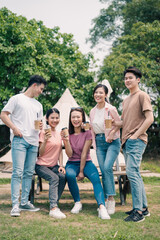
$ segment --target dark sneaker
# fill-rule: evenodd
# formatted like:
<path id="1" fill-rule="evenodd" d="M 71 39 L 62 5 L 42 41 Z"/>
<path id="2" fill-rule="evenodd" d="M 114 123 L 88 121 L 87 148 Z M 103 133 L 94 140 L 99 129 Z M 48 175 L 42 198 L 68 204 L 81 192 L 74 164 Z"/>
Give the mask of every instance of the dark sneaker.
<path id="1" fill-rule="evenodd" d="M 11 211 L 10 215 L 13 217 L 19 217 L 20 216 L 20 212 L 19 205 L 15 204 L 17 205 L 14 205 Z"/>
<path id="2" fill-rule="evenodd" d="M 142 215 L 144 214 L 141 214 L 136 210 L 132 212 L 128 217 L 124 219 L 124 221 L 128 222 L 132 221 L 130 222 L 140 222 L 145 220 L 144 216 Z"/>
<path id="3" fill-rule="evenodd" d="M 40 208 L 36 208 L 34 205 L 29 202 L 27 204 L 23 205 L 21 205 L 19 206 L 20 210 L 25 211 L 30 211 L 35 212 L 40 210 Z"/>
<path id="4" fill-rule="evenodd" d="M 132 210 L 125 212 L 125 214 L 130 215 L 134 212 L 132 211 L 136 211 L 133 209 Z"/>
<path id="5" fill-rule="evenodd" d="M 148 208 L 146 208 L 146 209 L 142 211 L 142 213 L 144 217 L 149 216 L 150 216 L 150 211 L 149 213 Z"/>

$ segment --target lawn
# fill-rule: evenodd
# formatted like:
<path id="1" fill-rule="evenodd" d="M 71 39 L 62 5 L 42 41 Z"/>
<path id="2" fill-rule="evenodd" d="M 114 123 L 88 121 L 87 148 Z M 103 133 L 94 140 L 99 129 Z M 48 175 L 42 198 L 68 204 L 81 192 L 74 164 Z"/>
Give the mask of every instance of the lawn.
<path id="1" fill-rule="evenodd" d="M 49 240 L 98 240 L 109 239 L 126 240 L 130 239 L 141 240 L 160 239 L 160 185 L 160 178 L 155 177 L 149 178 L 145 177 L 144 181 L 148 199 L 149 209 L 151 213 L 151 217 L 146 217 L 145 221 L 138 223 L 127 223 L 122 220 L 126 217 L 124 212 L 131 209 L 131 194 L 127 195 L 127 202 L 125 206 L 121 206 L 120 203 L 118 192 L 116 198 L 116 213 L 111 216 L 111 220 L 102 220 L 97 217 L 97 205 L 91 188 L 87 190 L 88 182 L 81 183 L 81 187 L 83 185 L 83 189 L 81 188 L 81 198 L 83 205 L 83 210 L 77 216 L 70 213 L 73 203 L 72 197 L 67 189 L 64 192 L 59 206 L 62 211 L 66 214 L 67 218 L 63 220 L 56 220 L 49 217 L 48 212 L 49 208 L 48 197 L 48 191 L 46 190 L 36 196 L 35 203 L 36 206 L 42 209 L 38 212 L 33 213 L 27 212 L 22 212 L 19 218 L 10 217 L 11 204 L 10 195 L 10 184 L 6 180 L 0 181 L 0 240 L 29 240 L 33 239 L 40 240 L 44 239 Z"/>

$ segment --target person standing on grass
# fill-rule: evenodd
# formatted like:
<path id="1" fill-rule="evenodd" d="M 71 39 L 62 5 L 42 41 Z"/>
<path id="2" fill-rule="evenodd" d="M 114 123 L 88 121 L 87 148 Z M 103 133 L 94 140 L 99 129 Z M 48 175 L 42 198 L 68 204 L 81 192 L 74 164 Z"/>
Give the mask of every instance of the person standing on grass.
<path id="1" fill-rule="evenodd" d="M 77 180 L 83 180 L 85 176 L 91 181 L 93 185 L 94 193 L 98 206 L 98 216 L 102 219 L 111 219 L 106 209 L 103 191 L 100 180 L 98 171 L 96 167 L 91 160 L 90 153 L 90 149 L 92 142 L 91 130 L 85 131 L 82 127 L 82 123 L 85 122 L 85 114 L 83 109 L 79 107 L 71 108 L 69 119 L 69 136 L 65 136 L 62 130 L 62 137 L 64 144 L 66 153 L 69 159 L 66 165 L 66 178 L 68 182 L 69 189 L 71 193 L 75 203 L 70 213 L 77 214 L 82 210 L 82 203 L 80 202 L 80 198 L 79 189 L 77 184 Z"/>
<path id="2" fill-rule="evenodd" d="M 109 115 L 113 120 L 120 121 L 120 118 L 117 111 L 115 107 L 108 103 L 106 99 L 108 92 L 108 88 L 102 84 L 98 84 L 94 89 L 93 93 L 94 99 L 97 103 L 95 107 L 90 111 L 90 120 L 91 128 L 93 139 L 93 145 L 95 150 L 96 148 L 96 153 L 99 165 L 102 175 L 102 179 L 104 194 L 106 201 L 106 207 L 109 215 L 114 214 L 115 212 L 115 202 L 114 197 L 116 194 L 115 189 L 115 185 L 113 173 L 113 165 L 119 154 L 121 145 L 120 140 L 120 133 L 119 129 L 113 126 L 108 130 L 105 126 L 105 120 Z"/>
<path id="3" fill-rule="evenodd" d="M 42 119 L 43 115 L 43 109 L 41 103 L 35 99 L 42 93 L 46 84 L 46 80 L 42 77 L 38 75 L 32 75 L 29 81 L 27 90 L 23 93 L 18 94 L 10 98 L 6 106 L 2 109 L 1 116 L 2 121 L 10 128 L 11 132 L 11 137 L 10 137 L 12 144 L 11 143 L 12 158 L 13 168 L 12 172 L 11 185 L 11 195 L 12 205 L 11 216 L 16 217 L 20 216 L 20 210 L 31 211 L 36 211 L 40 210 L 37 208 L 28 201 L 31 186 L 32 176 L 35 169 L 35 165 L 38 149 L 39 131 L 34 130 L 34 122 L 37 118 Z M 19 207 L 19 202 L 20 190 L 21 178 L 22 180 L 22 186 L 21 203 Z M 43 125 L 41 122 L 40 129 L 42 129 Z"/>
<path id="4" fill-rule="evenodd" d="M 63 166 L 62 141 L 60 133 L 56 131 L 56 127 L 59 123 L 60 119 L 60 113 L 57 108 L 52 108 L 47 111 L 46 116 L 47 123 L 50 128 L 51 128 L 51 132 L 42 130 L 40 133 L 39 142 L 40 143 L 39 148 L 39 156 L 37 160 L 35 170 L 39 177 L 43 178 L 44 179 L 49 182 L 49 192 L 50 210 L 49 215 L 54 218 L 59 219 L 67 218 L 66 217 L 66 215 L 59 210 L 58 206 L 58 202 L 61 196 L 65 186 L 66 181 L 65 178 L 65 170 Z M 59 160 L 59 164 L 58 166 L 58 162 Z"/>
<path id="5" fill-rule="evenodd" d="M 147 200 L 145 191 L 143 181 L 140 174 L 140 168 L 142 157 L 146 147 L 147 141 L 147 136 L 146 132 L 149 127 L 152 123 L 154 119 L 149 95 L 143 91 L 140 90 L 139 85 L 142 74 L 138 68 L 134 67 L 130 67 L 124 71 L 124 77 L 125 85 L 131 94 L 123 101 L 122 122 L 118 122 L 112 123 L 118 126 L 118 125 L 122 127 L 122 146 L 126 164 L 126 171 L 128 178 L 130 182 L 132 197 L 133 209 L 125 213 L 130 215 L 123 220 L 127 222 L 131 221 L 134 222 L 139 222 L 143 221 L 145 216 L 150 216 L 148 209 Z"/>

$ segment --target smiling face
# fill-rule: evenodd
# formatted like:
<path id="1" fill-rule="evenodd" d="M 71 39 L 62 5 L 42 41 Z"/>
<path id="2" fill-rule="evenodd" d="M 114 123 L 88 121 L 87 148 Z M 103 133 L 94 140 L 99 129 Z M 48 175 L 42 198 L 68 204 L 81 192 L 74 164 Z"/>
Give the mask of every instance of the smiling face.
<path id="1" fill-rule="evenodd" d="M 105 95 L 105 91 L 103 87 L 99 87 L 99 89 L 98 87 L 94 93 L 94 98 L 97 103 L 104 103 L 105 101 L 105 99 L 107 95 L 106 93 Z"/>
<path id="2" fill-rule="evenodd" d="M 78 128 L 82 126 L 81 125 L 83 120 L 82 113 L 79 111 L 75 111 L 77 110 L 71 112 L 71 122 L 74 128 Z"/>
<path id="3" fill-rule="evenodd" d="M 139 87 L 140 78 L 136 78 L 136 77 L 133 73 L 129 72 L 128 71 L 125 75 L 124 79 L 125 81 L 125 86 L 130 90 L 128 91 L 132 92 L 138 89 Z"/>
<path id="4" fill-rule="evenodd" d="M 58 125 L 60 121 L 60 117 L 58 113 L 53 112 L 53 113 L 50 114 L 47 120 L 48 122 L 48 123 L 52 129 L 55 129 L 57 125 Z"/>

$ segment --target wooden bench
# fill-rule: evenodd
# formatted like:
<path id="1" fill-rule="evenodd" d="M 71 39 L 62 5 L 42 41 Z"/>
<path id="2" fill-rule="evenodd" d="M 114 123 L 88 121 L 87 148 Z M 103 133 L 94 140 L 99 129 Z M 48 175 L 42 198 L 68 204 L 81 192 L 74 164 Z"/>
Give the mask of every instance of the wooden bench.
<path id="1" fill-rule="evenodd" d="M 127 193 L 131 192 L 130 191 L 130 186 L 129 181 L 127 177 L 126 172 L 123 167 L 116 166 L 116 168 L 115 169 L 119 168 L 120 170 L 114 170 L 113 173 L 116 178 L 115 181 L 115 183 L 118 183 L 119 187 L 120 200 L 121 204 L 121 205 L 125 205 Z M 34 200 L 35 190 L 37 195 L 40 191 L 42 191 L 42 180 L 35 172 L 32 177 L 32 181 L 31 188 L 29 196 L 29 201 L 31 201 L 32 205 L 34 202 Z M 141 175 L 142 174 L 146 174 L 151 172 L 148 170 L 140 170 Z M 37 176 L 37 188 L 35 189 L 35 179 Z M 12 173 L 12 171 L 3 170 L 2 172 L 8 173 Z M 99 174 L 100 178 L 101 177 L 101 173 L 99 167 L 97 167 Z"/>
<path id="2" fill-rule="evenodd" d="M 117 182 L 118 184 L 120 197 L 120 201 L 121 205 L 125 205 L 126 201 L 127 194 L 130 193 L 130 186 L 129 181 L 127 177 L 126 172 L 125 170 L 120 171 L 114 170 L 113 173 L 116 178 L 115 180 L 115 184 Z M 35 173 L 32 178 L 32 184 L 30 193 L 29 198 L 29 199 L 33 205 L 34 201 L 35 187 L 35 178 L 37 175 L 37 185 L 36 194 L 39 194 L 40 191 L 42 191 L 42 179 Z M 141 175 L 142 174 L 145 174 L 151 172 L 148 170 L 140 170 Z M 100 176 L 101 178 L 101 173 L 98 166 L 99 177 Z"/>

